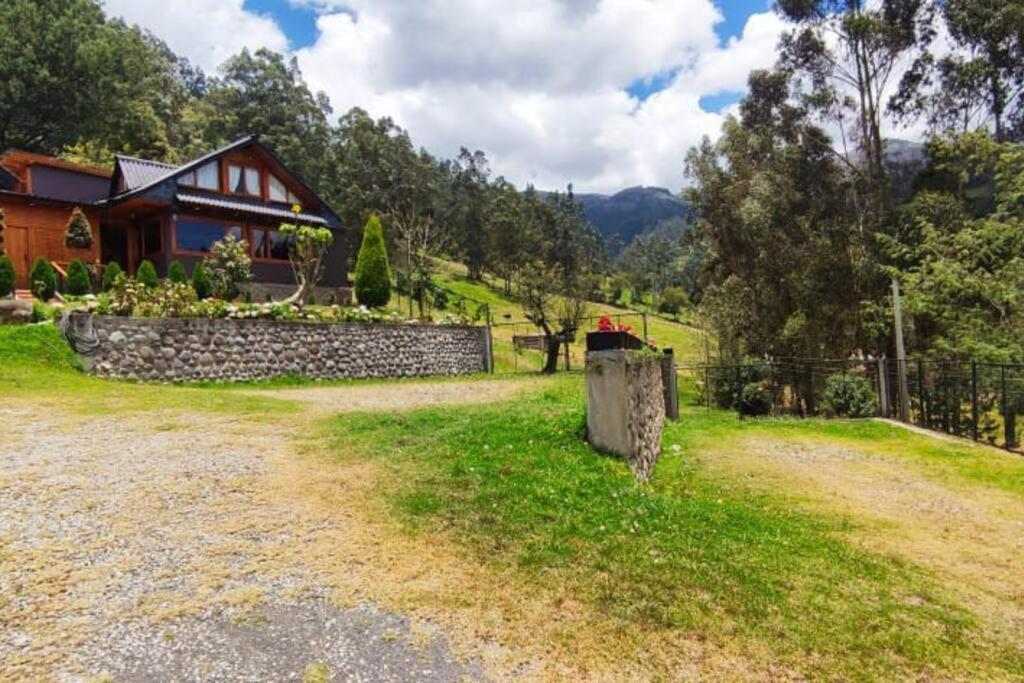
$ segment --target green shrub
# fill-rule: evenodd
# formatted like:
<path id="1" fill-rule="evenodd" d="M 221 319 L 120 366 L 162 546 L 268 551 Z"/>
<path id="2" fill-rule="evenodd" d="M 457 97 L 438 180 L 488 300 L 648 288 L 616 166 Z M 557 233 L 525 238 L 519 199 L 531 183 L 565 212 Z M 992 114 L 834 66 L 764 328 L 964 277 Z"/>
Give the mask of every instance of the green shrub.
<path id="1" fill-rule="evenodd" d="M 0 256 L 0 298 L 6 297 L 12 294 L 14 289 L 16 275 L 10 258 L 6 256 Z"/>
<path id="2" fill-rule="evenodd" d="M 684 290 L 678 287 L 669 287 L 664 290 L 659 299 L 658 310 L 662 313 L 677 316 L 681 310 L 689 304 L 689 299 Z"/>
<path id="3" fill-rule="evenodd" d="M 363 241 L 358 255 L 354 283 L 355 295 L 360 304 L 372 308 L 385 306 L 390 299 L 391 277 L 382 227 L 376 214 L 371 214 L 364 231 Z"/>
<path id="4" fill-rule="evenodd" d="M 37 301 L 33 301 L 32 320 L 35 323 L 48 322 L 53 320 L 55 313 L 55 309 L 50 305 Z"/>
<path id="5" fill-rule="evenodd" d="M 57 275 L 55 270 L 50 263 L 40 256 L 34 261 L 29 278 L 32 293 L 37 298 L 43 301 L 47 301 L 53 297 L 56 291 L 57 283 Z"/>
<path id="6" fill-rule="evenodd" d="M 110 291 L 116 281 L 118 276 L 124 274 L 120 266 L 117 262 L 111 262 L 104 266 L 101 282 L 101 291 L 105 292 Z"/>
<path id="7" fill-rule="evenodd" d="M 78 259 L 73 259 L 69 265 L 67 272 L 66 293 L 73 296 L 82 296 L 91 293 L 91 280 L 87 269 L 84 263 Z"/>
<path id="8" fill-rule="evenodd" d="M 763 381 L 759 382 L 752 382 L 744 385 L 740 393 L 738 404 L 738 410 L 742 415 L 751 416 L 762 416 L 767 415 L 771 412 L 772 406 L 772 396 L 766 382 Z"/>
<path id="9" fill-rule="evenodd" d="M 202 300 L 210 297 L 212 290 L 212 284 L 209 275 L 203 262 L 199 262 L 194 267 L 191 279 L 191 283 L 198 299 Z"/>
<path id="10" fill-rule="evenodd" d="M 436 309 L 441 310 L 445 310 L 448 305 L 448 294 L 446 290 L 440 287 L 434 287 L 432 294 L 433 304 Z"/>
<path id="11" fill-rule="evenodd" d="M 92 229 L 85 215 L 80 208 L 76 207 L 73 210 L 66 228 L 65 239 L 65 245 L 70 248 L 87 249 L 91 247 L 93 243 Z"/>
<path id="12" fill-rule="evenodd" d="M 241 285 L 250 281 L 252 277 L 248 243 L 229 235 L 222 240 L 215 242 L 211 250 L 211 255 L 204 260 L 215 297 L 231 302 L 241 294 Z"/>
<path id="13" fill-rule="evenodd" d="M 820 400 L 820 406 L 826 415 L 834 417 L 869 417 L 877 414 L 877 402 L 874 390 L 869 380 L 862 376 L 843 372 L 831 375 L 826 380 L 825 387 Z"/>
<path id="14" fill-rule="evenodd" d="M 154 264 L 147 260 L 142 260 L 137 270 L 135 279 L 147 287 L 155 288 L 159 285 L 159 281 Z"/>
<path id="15" fill-rule="evenodd" d="M 183 266 L 180 261 L 175 260 L 171 262 L 168 271 L 168 279 L 173 283 L 183 284 L 187 282 L 186 274 Z"/>

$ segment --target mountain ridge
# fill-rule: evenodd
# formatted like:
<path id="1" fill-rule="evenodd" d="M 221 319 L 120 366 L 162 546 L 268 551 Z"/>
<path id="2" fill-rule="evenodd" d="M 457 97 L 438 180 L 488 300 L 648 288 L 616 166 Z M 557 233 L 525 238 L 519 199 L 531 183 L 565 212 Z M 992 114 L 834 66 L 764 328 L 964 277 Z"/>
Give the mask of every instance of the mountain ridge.
<path id="1" fill-rule="evenodd" d="M 690 210 L 686 202 L 663 187 L 639 185 L 622 189 L 612 194 L 592 193 L 580 193 L 575 196 L 583 207 L 585 217 L 595 228 L 614 255 L 637 237 L 652 230 L 661 222 L 687 216 Z"/>

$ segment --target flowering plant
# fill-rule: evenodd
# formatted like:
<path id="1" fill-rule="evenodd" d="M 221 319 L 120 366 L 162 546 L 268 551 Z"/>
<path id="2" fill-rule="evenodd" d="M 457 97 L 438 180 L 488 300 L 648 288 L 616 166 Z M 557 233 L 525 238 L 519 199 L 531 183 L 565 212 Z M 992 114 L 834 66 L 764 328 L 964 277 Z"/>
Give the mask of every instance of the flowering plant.
<path id="1" fill-rule="evenodd" d="M 598 327 L 597 331 L 602 332 L 623 332 L 631 334 L 633 333 L 632 327 L 621 323 L 617 325 L 607 316 L 600 316 L 598 323 Z"/>

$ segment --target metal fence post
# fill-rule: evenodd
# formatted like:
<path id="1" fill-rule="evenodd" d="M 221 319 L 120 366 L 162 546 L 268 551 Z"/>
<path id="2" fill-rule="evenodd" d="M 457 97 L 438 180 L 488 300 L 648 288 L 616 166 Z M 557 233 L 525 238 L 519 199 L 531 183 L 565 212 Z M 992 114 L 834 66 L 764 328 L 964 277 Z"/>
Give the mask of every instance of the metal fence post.
<path id="1" fill-rule="evenodd" d="M 705 367 L 705 389 L 707 408 L 710 412 L 712 408 L 712 399 L 711 376 L 711 369 L 710 365 Z"/>
<path id="2" fill-rule="evenodd" d="M 884 356 L 877 360 L 879 380 L 879 405 L 881 416 L 885 418 L 890 417 L 889 402 L 889 396 L 887 386 L 887 377 L 886 360 Z"/>
<path id="3" fill-rule="evenodd" d="M 971 361 L 971 408 L 972 430 L 972 436 L 976 442 L 979 438 L 978 423 L 979 419 L 978 410 L 977 379 L 977 365 L 975 361 Z"/>
<path id="4" fill-rule="evenodd" d="M 1002 394 L 1003 408 L 1004 430 L 1004 446 L 1007 448 L 1017 448 L 1017 444 L 1015 424 L 1016 418 L 1016 404 L 1007 396 L 1006 383 L 1006 368 L 1002 367 Z"/>
<path id="5" fill-rule="evenodd" d="M 735 382 L 735 390 L 734 394 L 736 407 L 739 419 L 743 419 L 741 396 L 742 390 L 742 376 L 741 378 L 742 366 L 739 364 L 736 365 Z"/>
<path id="6" fill-rule="evenodd" d="M 921 413 L 918 417 L 922 427 L 928 427 L 928 394 L 925 390 L 925 362 L 919 358 L 918 361 L 918 401 L 921 405 Z"/>

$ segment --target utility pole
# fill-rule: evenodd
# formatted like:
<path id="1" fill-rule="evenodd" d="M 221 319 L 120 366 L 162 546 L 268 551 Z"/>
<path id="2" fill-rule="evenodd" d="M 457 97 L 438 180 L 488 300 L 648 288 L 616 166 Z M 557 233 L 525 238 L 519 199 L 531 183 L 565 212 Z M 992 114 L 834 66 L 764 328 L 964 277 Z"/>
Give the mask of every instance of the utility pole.
<path id="1" fill-rule="evenodd" d="M 895 332 L 899 398 L 900 396 L 899 419 L 904 422 L 909 422 L 909 395 L 907 373 L 907 364 L 904 344 L 899 284 L 895 277 L 892 281 L 894 319 L 895 323 Z"/>

